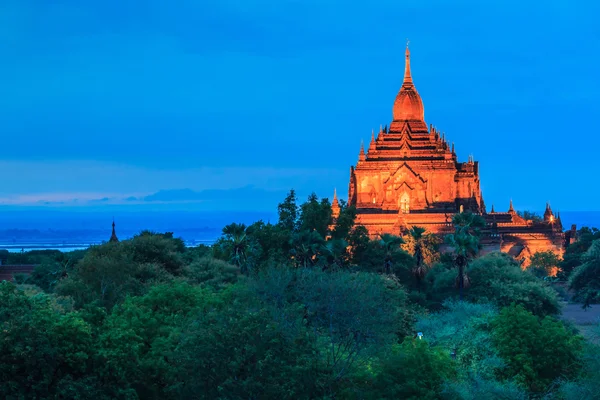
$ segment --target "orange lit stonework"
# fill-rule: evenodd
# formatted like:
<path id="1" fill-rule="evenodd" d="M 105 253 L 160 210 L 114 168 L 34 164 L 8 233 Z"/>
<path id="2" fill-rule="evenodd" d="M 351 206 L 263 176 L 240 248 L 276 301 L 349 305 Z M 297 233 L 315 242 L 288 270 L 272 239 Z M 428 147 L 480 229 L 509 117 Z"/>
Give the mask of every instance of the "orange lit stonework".
<path id="1" fill-rule="evenodd" d="M 470 211 L 482 215 L 488 223 L 483 239 L 484 251 L 501 250 L 523 260 L 527 265 L 529 256 L 537 251 L 550 250 L 561 254 L 565 238 L 559 216 L 554 216 L 548 205 L 542 224 L 518 217 L 511 203 L 508 212 L 499 213 L 486 211 L 480 188 L 479 163 L 471 157 L 465 162 L 458 161 L 453 144 L 449 144 L 442 133 L 425 123 L 423 103 L 413 83 L 410 66 L 410 53 L 407 46 L 404 80 L 393 106 L 393 120 L 389 126 L 372 133 L 368 148 L 361 147 L 357 164 L 350 168 L 350 177 L 348 202 L 357 208 L 357 224 L 364 225 L 373 238 L 385 233 L 400 235 L 413 225 L 425 227 L 431 233 L 442 234 L 453 232 L 451 222 L 453 214 L 463 211 Z"/>

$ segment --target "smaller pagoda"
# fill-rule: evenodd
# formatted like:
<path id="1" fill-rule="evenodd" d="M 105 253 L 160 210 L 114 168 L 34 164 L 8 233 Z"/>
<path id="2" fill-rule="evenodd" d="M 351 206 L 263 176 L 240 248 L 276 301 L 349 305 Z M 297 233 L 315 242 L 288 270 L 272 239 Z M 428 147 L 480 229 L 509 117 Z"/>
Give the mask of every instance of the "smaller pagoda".
<path id="1" fill-rule="evenodd" d="M 113 218 L 112 227 L 112 232 L 111 236 L 109 240 L 109 242 L 116 243 L 114 242 L 119 242 L 119 240 L 116 234 L 115 227 L 115 223 Z"/>

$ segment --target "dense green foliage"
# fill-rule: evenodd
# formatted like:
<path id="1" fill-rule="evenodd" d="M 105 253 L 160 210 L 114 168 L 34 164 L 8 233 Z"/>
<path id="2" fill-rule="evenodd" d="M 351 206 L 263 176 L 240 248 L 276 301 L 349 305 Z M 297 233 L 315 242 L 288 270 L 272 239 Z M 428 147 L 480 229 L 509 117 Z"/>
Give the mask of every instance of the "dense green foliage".
<path id="1" fill-rule="evenodd" d="M 560 309 L 555 292 L 546 284 L 532 274 L 522 270 L 519 264 L 509 255 L 502 253 L 491 253 L 475 260 L 471 263 L 468 269 L 471 280 L 471 285 L 467 294 L 468 301 L 479 302 L 490 302 L 500 307 L 505 307 L 513 303 L 521 305 L 534 314 L 541 316 L 558 314 Z"/>
<path id="2" fill-rule="evenodd" d="M 600 399 L 600 346 L 591 345 L 587 344 L 582 360 L 584 367 L 581 372 L 576 381 L 564 381 L 562 386 L 559 391 L 560 398 L 567 400 L 595 400 Z M 600 324 L 597 329 L 600 331 Z"/>
<path id="3" fill-rule="evenodd" d="M 591 244 L 587 251 L 581 258 L 582 263 L 574 269 L 569 278 L 569 285 L 571 289 L 576 291 L 576 299 L 584 302 L 584 306 L 594 303 L 600 302 L 600 239 L 596 239 Z"/>
<path id="4" fill-rule="evenodd" d="M 421 400 L 437 399 L 445 381 L 454 379 L 455 367 L 446 349 L 439 347 L 433 347 L 423 340 L 407 338 L 401 345 L 394 346 L 390 354 L 383 358 L 375 373 L 376 378 L 373 383 L 373 390 L 370 394 L 372 398 L 400 399 Z"/>
<path id="5" fill-rule="evenodd" d="M 598 392 L 599 350 L 553 317 L 560 312 L 556 296 L 544 280 L 525 270 L 506 254 L 478 255 L 481 218 L 465 212 L 454 217 L 455 233 L 447 238 L 453 252 L 440 255 L 438 239 L 416 226 L 403 236 L 385 235 L 374 238 L 354 222 L 356 211 L 342 201 L 340 216 L 332 221 L 330 202 L 312 195 L 299 206 L 293 190 L 279 206 L 278 223 L 228 224 L 214 245 L 188 248 L 170 233 L 143 232 L 128 240 L 96 246 L 80 253 L 36 252 L 9 255 L 39 265 L 31 276 L 0 284 L 0 398 L 147 399 L 241 399 L 264 398 L 299 399 L 460 399 L 593 398 Z M 595 293 L 600 242 L 590 240 L 571 275 L 571 287 L 579 293 Z M 540 254 L 537 264 L 555 262 Z"/>
<path id="6" fill-rule="evenodd" d="M 575 268 L 580 265 L 583 264 L 586 252 L 590 247 L 593 241 L 600 239 L 600 229 L 584 227 L 577 231 L 577 238 L 576 242 L 569 245 L 566 249 L 562 261 L 559 266 L 561 271 L 560 274 L 563 279 L 567 279 Z"/>
<path id="7" fill-rule="evenodd" d="M 559 264 L 561 260 L 554 252 L 550 251 L 540 251 L 533 254 L 530 259 L 530 267 L 529 267 L 534 274 L 539 277 L 545 277 L 554 275 L 555 269 L 557 269 Z"/>
<path id="8" fill-rule="evenodd" d="M 456 280 L 456 285 L 459 289 L 459 294 L 461 300 L 464 288 L 468 288 L 470 285 L 469 277 L 466 271 L 469 261 L 477 255 L 481 247 L 479 239 L 480 231 L 485 225 L 485 221 L 481 216 L 468 212 L 466 213 L 458 213 L 453 216 L 454 233 L 446 236 L 446 242 L 453 248 L 453 262 L 457 269 L 458 273 Z"/>
<path id="9" fill-rule="evenodd" d="M 550 288 L 547 283 L 527 271 L 523 271 L 518 263 L 511 257 L 503 253 L 491 253 L 474 259 L 466 269 L 471 284 L 464 292 L 464 298 L 468 301 L 478 303 L 490 303 L 500 307 L 508 306 L 513 303 L 519 304 L 535 314 L 541 316 L 559 314 L 560 308 L 555 291 Z M 447 298 L 456 296 L 454 287 L 456 276 L 456 271 L 443 265 L 437 265 L 428 276 L 431 301 L 435 304 L 439 304 Z"/>
<path id="10" fill-rule="evenodd" d="M 581 346 L 581 337 L 575 336 L 565 328 L 562 323 L 550 317 L 546 317 L 541 320 L 520 306 L 514 305 L 503 309 L 493 322 L 492 338 L 500 354 L 506 362 L 502 375 L 507 378 L 512 378 L 534 392 L 542 392 L 558 377 L 570 378 L 574 376 L 579 369 Z"/>

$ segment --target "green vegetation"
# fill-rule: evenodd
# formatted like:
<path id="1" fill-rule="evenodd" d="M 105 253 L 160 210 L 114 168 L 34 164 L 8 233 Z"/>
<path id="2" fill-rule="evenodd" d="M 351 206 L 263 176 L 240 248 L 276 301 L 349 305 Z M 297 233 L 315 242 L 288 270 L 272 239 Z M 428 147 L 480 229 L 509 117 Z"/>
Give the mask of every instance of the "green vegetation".
<path id="1" fill-rule="evenodd" d="M 595 239 L 590 245 L 586 252 L 580 258 L 582 263 L 573 270 L 569 278 L 569 285 L 571 289 L 576 291 L 576 298 L 584 303 L 584 307 L 588 306 L 592 303 L 597 303 L 600 299 L 600 239 Z"/>
<path id="2" fill-rule="evenodd" d="M 559 303 L 548 281 L 522 267 L 506 254 L 479 255 L 481 218 L 464 212 L 453 219 L 455 230 L 445 241 L 453 252 L 440 255 L 440 240 L 415 226 L 404 236 L 383 235 L 372 239 L 362 226 L 354 226 L 355 210 L 341 201 L 341 214 L 333 224 L 329 200 L 312 195 L 299 206 L 293 190 L 278 207 L 278 223 L 229 224 L 214 245 L 188 248 L 170 233 L 143 232 L 128 240 L 96 246 L 84 252 L 18 253 L 21 262 L 40 264 L 32 275 L 0 284 L 0 398 L 147 399 L 238 399 L 261 398 L 302 399 L 524 399 L 528 398 L 593 399 L 600 391 L 600 349 L 556 318 L 560 313 Z M 535 257 L 535 265 L 544 271 L 558 263 L 570 280 L 571 289 L 590 302 L 597 299 L 600 245 L 598 231 L 586 230 L 582 244 L 569 249 L 562 262 L 542 253 Z"/>
<path id="3" fill-rule="evenodd" d="M 507 362 L 501 373 L 506 378 L 513 378 L 519 383 L 533 392 L 543 392 L 557 377 L 572 378 L 579 369 L 581 345 L 581 336 L 575 336 L 565 328 L 562 323 L 550 317 L 545 317 L 541 320 L 521 306 L 512 305 L 501 310 L 498 316 L 492 321 L 492 338 L 501 357 Z"/>

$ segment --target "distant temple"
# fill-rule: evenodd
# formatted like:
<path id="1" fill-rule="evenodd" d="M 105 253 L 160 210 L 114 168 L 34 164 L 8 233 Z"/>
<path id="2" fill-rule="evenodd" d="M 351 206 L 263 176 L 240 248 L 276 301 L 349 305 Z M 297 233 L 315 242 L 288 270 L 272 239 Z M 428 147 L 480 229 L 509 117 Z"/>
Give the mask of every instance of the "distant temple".
<path id="1" fill-rule="evenodd" d="M 372 132 L 368 149 L 361 144 L 357 165 L 350 168 L 348 203 L 357 208 L 357 224 L 365 226 L 372 238 L 385 233 L 401 234 L 412 226 L 420 226 L 433 233 L 444 234 L 454 231 L 451 222 L 453 214 L 468 211 L 482 215 L 488 223 L 482 241 L 485 251 L 501 250 L 527 262 L 530 255 L 540 250 L 549 250 L 561 254 L 566 240 L 559 215 L 554 215 L 548 203 L 542 221 L 527 220 L 516 214 L 511 201 L 507 212 L 495 212 L 494 206 L 488 214 L 480 189 L 479 164 L 471 155 L 466 162 L 459 162 L 455 151 L 454 142 L 450 145 L 443 134 L 434 127 L 425 123 L 423 102 L 414 85 L 411 74 L 409 49 L 407 45 L 404 80 L 393 106 L 393 120 L 389 127 L 380 128 L 378 133 Z M 332 208 L 334 219 L 339 213 L 339 205 L 335 193 Z"/>
<path id="2" fill-rule="evenodd" d="M 119 242 L 119 240 L 116 234 L 115 227 L 115 223 L 113 219 L 112 226 L 112 231 L 111 238 L 110 236 L 109 242 Z"/>

